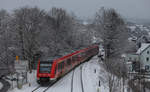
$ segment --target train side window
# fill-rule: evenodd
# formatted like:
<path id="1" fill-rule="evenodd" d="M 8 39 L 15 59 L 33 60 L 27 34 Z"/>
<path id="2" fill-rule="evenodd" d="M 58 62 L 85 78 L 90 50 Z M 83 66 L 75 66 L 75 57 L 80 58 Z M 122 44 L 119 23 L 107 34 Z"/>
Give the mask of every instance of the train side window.
<path id="1" fill-rule="evenodd" d="M 78 55 L 78 58 L 81 58 L 82 56 L 80 52 Z"/>
<path id="2" fill-rule="evenodd" d="M 74 63 L 75 59 L 75 56 L 72 56 L 72 60 Z"/>
<path id="3" fill-rule="evenodd" d="M 88 55 L 88 51 L 85 52 L 86 56 Z"/>
<path id="4" fill-rule="evenodd" d="M 55 75 L 58 69 L 58 65 L 56 65 L 55 71 Z"/>
<path id="5" fill-rule="evenodd" d="M 83 57 L 86 57 L 86 52 L 81 53 L 83 54 Z"/>
<path id="6" fill-rule="evenodd" d="M 82 51 L 80 55 L 82 57 L 84 57 L 84 53 Z"/>
<path id="7" fill-rule="evenodd" d="M 61 63 L 61 67 L 63 70 L 64 66 L 64 61 L 62 61 Z"/>
<path id="8" fill-rule="evenodd" d="M 59 62 L 58 67 L 58 71 L 62 70 L 61 69 L 61 64 Z"/>
<path id="9" fill-rule="evenodd" d="M 89 51 L 88 49 L 87 54 L 90 54 L 90 50 Z"/>
<path id="10" fill-rule="evenodd" d="M 75 62 L 78 60 L 78 56 L 76 55 L 72 57 L 72 61 Z"/>
<path id="11" fill-rule="evenodd" d="M 75 60 L 75 56 L 73 56 L 72 59 L 73 63 Z"/>
<path id="12" fill-rule="evenodd" d="M 59 63 L 59 71 L 61 71 L 61 63 Z"/>
<path id="13" fill-rule="evenodd" d="M 67 65 L 71 65 L 71 59 L 69 59 L 71 58 L 67 59 Z"/>
<path id="14" fill-rule="evenodd" d="M 65 60 L 64 63 L 65 67 L 67 64 L 67 60 Z"/>
<path id="15" fill-rule="evenodd" d="M 89 52 L 90 55 L 92 52 L 91 48 L 88 52 Z"/>
<path id="16" fill-rule="evenodd" d="M 64 61 L 58 64 L 58 71 L 60 72 L 64 67 Z"/>

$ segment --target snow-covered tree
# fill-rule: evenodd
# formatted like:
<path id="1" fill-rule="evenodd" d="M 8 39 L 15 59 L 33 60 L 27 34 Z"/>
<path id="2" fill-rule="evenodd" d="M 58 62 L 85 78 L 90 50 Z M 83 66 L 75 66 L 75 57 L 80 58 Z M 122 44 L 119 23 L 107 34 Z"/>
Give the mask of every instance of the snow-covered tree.
<path id="1" fill-rule="evenodd" d="M 31 64 L 34 59 L 34 56 L 37 52 L 39 47 L 39 43 L 37 39 L 39 36 L 39 35 L 43 28 L 43 24 L 42 24 L 44 19 L 45 13 L 44 11 L 39 9 L 39 8 L 36 7 L 32 8 L 27 7 L 23 7 L 19 9 L 17 9 L 15 10 L 13 15 L 13 19 L 14 25 L 13 23 L 13 28 L 16 32 L 17 33 L 16 36 L 18 40 L 18 45 L 17 43 L 19 50 L 20 48 L 21 54 L 22 59 L 25 59 L 29 61 L 29 67 L 31 71 Z"/>
<path id="2" fill-rule="evenodd" d="M 71 36 L 72 38 L 71 34 L 74 28 L 73 26 L 74 22 L 74 19 L 69 13 L 65 12 L 67 11 L 61 8 L 57 8 L 53 7 L 48 14 L 49 26 L 50 24 L 53 30 L 51 33 L 53 34 L 53 38 L 52 38 L 55 44 L 53 49 L 55 49 L 55 52 L 54 53 L 58 54 L 60 51 L 66 48 L 67 49 L 71 49 L 70 45 L 71 47 L 71 41 L 72 43 Z"/>
<path id="3" fill-rule="evenodd" d="M 12 62 L 14 58 L 12 44 L 12 36 L 10 26 L 11 17 L 10 16 L 5 10 L 0 10 L 0 67 L 3 66 L 1 67 L 6 67 L 6 71 L 7 69 L 10 73 L 11 68 L 10 70 L 11 65 L 10 67 L 11 64 L 12 66 Z"/>
<path id="4" fill-rule="evenodd" d="M 128 34 L 126 30 L 127 30 L 126 25 L 122 17 L 113 9 L 108 9 L 102 8 L 96 13 L 95 22 L 96 30 L 98 31 L 103 41 L 103 44 L 105 52 L 105 60 L 104 65 L 108 72 L 114 73 L 109 77 L 109 86 L 110 92 L 113 92 L 113 89 L 112 89 L 114 85 L 113 84 L 114 76 L 113 74 L 117 75 L 119 77 L 125 77 L 126 75 L 126 71 L 125 67 L 121 67 L 125 65 L 123 61 L 125 60 L 121 59 L 121 55 L 127 50 L 126 46 L 128 45 Z"/>
<path id="5" fill-rule="evenodd" d="M 102 38 L 104 42 L 103 44 L 106 52 L 106 56 L 107 58 L 116 56 L 120 56 L 122 52 L 123 53 L 124 52 L 124 48 L 126 44 L 128 35 L 126 31 L 126 26 L 123 19 L 121 17 L 114 9 L 105 9 L 103 8 L 99 10 L 96 14 L 96 22 L 95 22 L 97 26 L 97 29 L 101 35 L 101 39 Z"/>

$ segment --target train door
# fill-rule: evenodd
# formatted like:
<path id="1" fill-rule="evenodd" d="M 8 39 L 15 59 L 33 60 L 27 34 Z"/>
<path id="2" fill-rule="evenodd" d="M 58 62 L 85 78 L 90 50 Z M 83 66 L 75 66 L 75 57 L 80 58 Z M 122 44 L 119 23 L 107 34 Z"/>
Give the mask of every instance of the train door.
<path id="1" fill-rule="evenodd" d="M 81 62 L 82 58 L 82 53 L 81 51 L 78 55 L 78 64 Z"/>
<path id="2" fill-rule="evenodd" d="M 61 64 L 61 73 L 64 74 L 64 61 L 62 61 Z"/>
<path id="3" fill-rule="evenodd" d="M 58 64 L 56 64 L 56 68 L 55 73 L 57 79 L 58 77 L 59 72 L 58 68 Z"/>
<path id="4" fill-rule="evenodd" d="M 71 65 L 71 59 L 69 57 L 67 60 L 67 66 L 68 70 L 70 70 L 72 66 Z"/>
<path id="5" fill-rule="evenodd" d="M 64 60 L 64 69 L 65 73 L 68 72 L 68 67 L 67 60 Z"/>
<path id="6" fill-rule="evenodd" d="M 72 65 L 74 68 L 75 64 L 76 66 L 77 58 L 75 54 L 72 58 Z"/>
<path id="7" fill-rule="evenodd" d="M 64 73 L 64 61 L 60 62 L 58 65 L 59 74 L 61 77 Z"/>
<path id="8" fill-rule="evenodd" d="M 58 76 L 61 76 L 61 63 L 58 63 Z"/>

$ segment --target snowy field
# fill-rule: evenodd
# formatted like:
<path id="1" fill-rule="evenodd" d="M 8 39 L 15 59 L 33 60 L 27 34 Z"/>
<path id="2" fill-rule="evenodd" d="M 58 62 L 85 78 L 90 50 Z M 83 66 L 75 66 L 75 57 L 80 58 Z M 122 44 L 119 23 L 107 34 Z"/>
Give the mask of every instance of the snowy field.
<path id="1" fill-rule="evenodd" d="M 99 80 L 101 81 L 99 75 L 101 71 L 100 65 L 99 65 L 97 56 L 94 57 L 90 60 L 91 61 L 86 62 L 83 64 L 79 66 L 74 70 L 73 85 L 73 92 L 82 92 L 81 87 L 81 83 L 80 78 L 81 80 L 80 72 L 81 66 L 82 68 L 82 74 L 83 84 L 84 92 L 98 92 L 99 89 L 99 92 L 108 92 L 108 86 L 104 84 L 102 82 L 100 87 L 98 86 L 99 84 Z M 71 92 L 71 83 L 73 71 L 71 71 L 71 72 L 67 74 L 67 75 L 62 78 L 46 91 L 47 92 Z M 9 92 L 32 92 L 32 90 L 34 90 L 37 86 L 38 88 L 38 84 L 36 82 L 36 73 L 35 71 L 30 75 L 29 76 L 29 80 L 31 84 L 31 85 L 29 88 L 29 84 L 24 85 L 22 89 L 16 89 L 18 88 L 10 89 Z M 41 88 L 35 91 L 36 92 L 41 92 L 47 87 L 41 87 Z"/>

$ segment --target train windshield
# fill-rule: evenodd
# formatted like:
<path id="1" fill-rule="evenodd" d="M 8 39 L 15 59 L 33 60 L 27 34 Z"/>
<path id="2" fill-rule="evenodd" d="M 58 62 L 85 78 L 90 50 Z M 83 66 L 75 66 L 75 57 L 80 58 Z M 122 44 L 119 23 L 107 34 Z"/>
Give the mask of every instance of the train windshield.
<path id="1" fill-rule="evenodd" d="M 40 64 L 40 73 L 50 73 L 51 72 L 52 62 L 45 61 L 41 61 Z"/>

